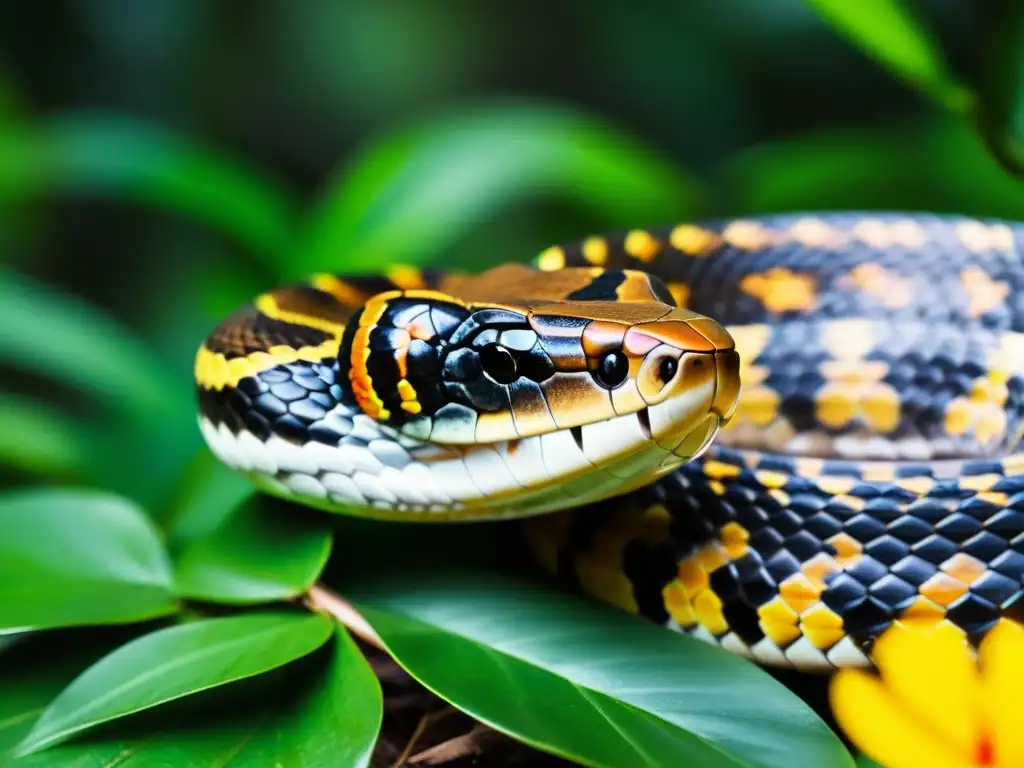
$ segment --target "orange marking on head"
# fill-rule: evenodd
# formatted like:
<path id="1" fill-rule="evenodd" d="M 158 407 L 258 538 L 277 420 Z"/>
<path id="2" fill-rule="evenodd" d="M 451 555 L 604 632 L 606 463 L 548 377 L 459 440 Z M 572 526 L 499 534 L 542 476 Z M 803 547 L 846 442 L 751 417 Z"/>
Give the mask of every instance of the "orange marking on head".
<path id="1" fill-rule="evenodd" d="M 797 311 L 809 311 L 817 307 L 816 281 L 811 275 L 795 273 L 784 267 L 771 267 L 765 274 L 748 274 L 740 281 L 740 289 L 745 293 L 759 299 L 767 310 L 772 312 Z"/>

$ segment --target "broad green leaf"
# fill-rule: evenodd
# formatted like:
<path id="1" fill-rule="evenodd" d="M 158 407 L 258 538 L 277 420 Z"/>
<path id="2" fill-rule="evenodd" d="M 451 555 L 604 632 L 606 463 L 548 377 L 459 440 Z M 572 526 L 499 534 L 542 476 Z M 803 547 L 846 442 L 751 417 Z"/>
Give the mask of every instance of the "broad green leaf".
<path id="1" fill-rule="evenodd" d="M 499 211 L 527 199 L 556 195 L 593 211 L 610 226 L 630 226 L 675 219 L 695 212 L 701 195 L 690 178 L 670 162 L 628 136 L 622 129 L 593 117 L 559 107 L 527 103 L 506 103 L 465 108 L 414 124 L 368 146 L 336 174 L 318 208 L 313 211 L 304 242 L 291 265 L 293 276 L 319 270 L 371 270 L 397 262 L 424 264 L 444 253 L 455 241 Z"/>
<path id="2" fill-rule="evenodd" d="M 254 603 L 293 598 L 303 593 L 315 583 L 330 554 L 332 539 L 327 518 L 322 515 L 296 515 L 294 511 L 272 503 L 269 499 L 258 498 L 241 508 L 218 530 L 185 548 L 177 559 L 175 573 L 176 590 L 183 598 L 234 604 Z"/>
<path id="3" fill-rule="evenodd" d="M 979 50 L 983 60 L 977 86 L 979 94 L 978 117 L 980 129 L 991 150 L 1007 170 L 1017 174 L 1024 174 L 1024 4 L 1016 0 L 989 0 L 984 17 L 985 28 Z"/>
<path id="4" fill-rule="evenodd" d="M 38 488 L 0 493 L 0 627 L 16 629 L 133 622 L 169 614 L 178 608 L 172 591 L 171 566 L 158 534 L 144 514 L 127 500 L 102 492 L 70 489 Z"/>
<path id="5" fill-rule="evenodd" d="M 155 420 L 180 411 L 181 406 L 190 402 L 190 391 L 184 387 L 177 388 L 163 365 L 139 338 L 94 307 L 80 300 L 0 267 L 0 365 L 15 366 L 63 385 L 78 388 L 133 418 Z"/>
<path id="6" fill-rule="evenodd" d="M 211 534 L 224 524 L 239 507 L 255 493 L 255 487 L 241 474 L 231 470 L 213 456 L 205 447 L 197 453 L 189 464 L 179 484 L 178 493 L 168 512 L 167 523 L 172 546 L 179 548 Z"/>
<path id="7" fill-rule="evenodd" d="M 898 76 L 955 112 L 966 113 L 970 110 L 972 95 L 963 85 L 956 81 L 938 44 L 921 20 L 916 18 L 908 3 L 902 0 L 805 0 L 810 5 L 841 34 L 857 45 L 866 53 Z"/>
<path id="8" fill-rule="evenodd" d="M 39 402 L 9 395 L 0 395 L 0 464 L 43 477 L 82 477 L 87 474 L 89 463 L 89 448 L 84 428 L 55 410 Z"/>
<path id="9" fill-rule="evenodd" d="M 333 631 L 333 622 L 324 616 L 285 612 L 271 612 L 197 621 L 157 631 L 126 644 L 103 658 L 80 675 L 48 706 L 19 747 L 19 754 L 33 753 L 100 724 L 208 689 L 269 671 L 313 652 L 327 641 Z"/>
<path id="10" fill-rule="evenodd" d="M 861 129 L 847 129 L 800 137 L 796 140 L 762 145 L 739 155 L 727 168 L 722 184 L 733 191 L 730 213 L 759 213 L 767 211 L 820 210 L 915 210 L 1018 219 L 1024 204 L 1024 186 L 1006 174 L 986 151 L 976 135 L 962 121 L 946 118 L 885 124 Z"/>
<path id="11" fill-rule="evenodd" d="M 0 201 L 14 202 L 59 192 L 137 201 L 193 217 L 256 253 L 271 267 L 285 259 L 293 237 L 294 217 L 293 204 L 280 188 L 221 152 L 215 152 L 136 119 L 108 114 L 80 113 L 49 120 L 7 124 L 0 132 Z"/>
<path id="12" fill-rule="evenodd" d="M 66 768 L 70 765 L 116 765 L 120 768 L 150 768 L 163 765 L 179 768 L 205 768 L 229 765 L 233 768 L 301 768 L 366 766 L 379 729 L 382 705 L 379 684 L 356 646 L 342 630 L 325 653 L 318 653 L 299 664 L 225 686 L 107 725 L 72 741 L 25 757 L 13 764 L 19 768 Z M 0 710 L 5 696 L 0 690 Z"/>
<path id="13" fill-rule="evenodd" d="M 837 738 L 809 707 L 763 671 L 742 658 L 587 601 L 548 591 L 535 583 L 515 581 L 482 569 L 404 569 L 399 573 L 375 573 L 343 582 L 343 590 L 373 627 L 396 659 L 428 688 L 485 723 L 536 746 L 592 766 L 622 767 L 680 765 L 781 768 L 799 765 L 852 767 L 852 761 Z"/>

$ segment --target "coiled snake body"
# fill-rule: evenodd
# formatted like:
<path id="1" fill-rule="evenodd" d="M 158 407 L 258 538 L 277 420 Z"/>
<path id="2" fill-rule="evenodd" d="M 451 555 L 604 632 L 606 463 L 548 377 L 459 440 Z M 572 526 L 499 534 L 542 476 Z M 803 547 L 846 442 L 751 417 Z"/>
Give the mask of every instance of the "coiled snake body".
<path id="1" fill-rule="evenodd" d="M 895 621 L 957 626 L 972 642 L 1015 612 L 1024 577 L 1024 454 L 1016 453 L 1024 424 L 1024 229 L 1003 222 L 914 214 L 829 213 L 698 223 L 598 237 L 544 251 L 534 268 L 509 264 L 474 277 L 397 267 L 378 277 L 313 276 L 308 283 L 271 291 L 221 324 L 201 346 L 196 364 L 201 429 L 214 454 L 270 492 L 316 507 L 388 519 L 433 521 L 528 515 L 527 536 L 544 565 L 592 595 L 766 664 L 811 669 L 866 664 L 873 639 Z"/>

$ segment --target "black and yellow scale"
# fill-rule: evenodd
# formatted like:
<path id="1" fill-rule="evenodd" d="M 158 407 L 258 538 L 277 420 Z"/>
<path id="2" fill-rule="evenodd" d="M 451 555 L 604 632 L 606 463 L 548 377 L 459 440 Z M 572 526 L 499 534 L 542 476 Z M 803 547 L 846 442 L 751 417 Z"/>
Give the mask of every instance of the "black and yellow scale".
<path id="1" fill-rule="evenodd" d="M 1024 228 L 1004 222 L 904 213 L 819 213 L 700 223 L 596 237 L 544 251 L 532 268 L 511 264 L 474 277 L 397 268 L 379 277 L 314 276 L 309 283 L 269 292 L 224 322 L 201 347 L 196 365 L 201 428 L 215 454 L 269 491 L 311 506 L 388 519 L 433 521 L 528 515 L 527 536 L 546 567 L 594 596 L 768 664 L 822 669 L 867 663 L 873 639 L 896 621 L 955 627 L 974 643 L 999 621 L 1013 620 L 1024 578 L 1024 454 L 1017 453 L 1024 423 Z"/>

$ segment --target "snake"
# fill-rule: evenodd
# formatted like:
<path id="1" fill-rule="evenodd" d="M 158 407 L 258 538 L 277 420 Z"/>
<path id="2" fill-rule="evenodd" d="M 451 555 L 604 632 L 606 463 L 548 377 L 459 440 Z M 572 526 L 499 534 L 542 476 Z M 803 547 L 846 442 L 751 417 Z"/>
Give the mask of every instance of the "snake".
<path id="1" fill-rule="evenodd" d="M 547 248 L 530 262 L 503 263 L 479 274 L 395 265 L 376 274 L 315 274 L 304 282 L 268 291 L 221 322 L 199 347 L 195 367 L 199 428 L 214 455 L 267 493 L 318 509 L 384 520 L 434 523 L 521 517 L 525 540 L 555 580 L 632 613 L 770 666 L 817 672 L 870 664 L 874 640 L 893 625 L 942 627 L 975 644 L 998 623 L 1017 620 L 1024 570 L 1024 316 L 1024 227 L 1008 221 L 931 213 L 836 211 L 718 219 L 598 235 Z"/>

